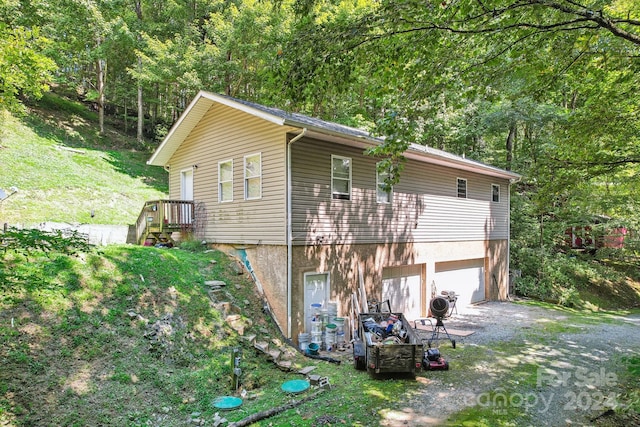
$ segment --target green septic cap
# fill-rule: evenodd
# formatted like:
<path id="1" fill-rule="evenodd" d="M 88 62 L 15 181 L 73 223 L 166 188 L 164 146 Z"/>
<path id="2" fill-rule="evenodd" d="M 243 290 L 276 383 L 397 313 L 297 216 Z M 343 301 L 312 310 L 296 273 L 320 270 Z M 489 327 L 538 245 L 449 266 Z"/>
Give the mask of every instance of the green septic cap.
<path id="1" fill-rule="evenodd" d="M 303 380 L 291 380 L 282 384 L 281 388 L 284 392 L 291 393 L 298 393 L 302 392 L 306 390 L 310 387 L 309 381 Z"/>
<path id="2" fill-rule="evenodd" d="M 223 396 L 215 399 L 213 403 L 214 407 L 220 409 L 227 410 L 234 409 L 242 405 L 243 402 L 240 398 L 232 396 Z"/>

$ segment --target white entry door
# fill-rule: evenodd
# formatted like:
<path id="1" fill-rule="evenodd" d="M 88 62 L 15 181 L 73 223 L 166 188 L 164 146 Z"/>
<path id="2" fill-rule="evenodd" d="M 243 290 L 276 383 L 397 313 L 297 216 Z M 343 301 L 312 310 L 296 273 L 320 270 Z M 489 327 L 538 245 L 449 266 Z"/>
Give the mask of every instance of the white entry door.
<path id="1" fill-rule="evenodd" d="M 181 189 L 180 194 L 181 200 L 193 200 L 193 169 L 189 168 L 181 171 Z"/>
<path id="2" fill-rule="evenodd" d="M 313 314 L 311 311 L 311 304 L 321 304 L 322 308 L 326 308 L 330 297 L 329 273 L 305 273 L 304 278 L 304 316 L 305 322 L 304 329 L 306 332 L 310 332 L 311 326 L 310 319 Z"/>
<path id="3" fill-rule="evenodd" d="M 382 301 L 389 300 L 392 312 L 402 312 L 409 321 L 422 317 L 421 309 L 422 293 L 422 264 L 393 267 L 388 267 L 383 269 L 382 287 Z"/>
<path id="4" fill-rule="evenodd" d="M 180 194 L 181 200 L 188 201 L 192 201 L 194 196 L 194 184 L 193 169 L 189 168 L 181 171 L 181 181 Z M 192 222 L 191 213 L 191 208 L 188 206 L 182 206 L 180 214 L 181 216 L 180 223 L 187 224 Z"/>

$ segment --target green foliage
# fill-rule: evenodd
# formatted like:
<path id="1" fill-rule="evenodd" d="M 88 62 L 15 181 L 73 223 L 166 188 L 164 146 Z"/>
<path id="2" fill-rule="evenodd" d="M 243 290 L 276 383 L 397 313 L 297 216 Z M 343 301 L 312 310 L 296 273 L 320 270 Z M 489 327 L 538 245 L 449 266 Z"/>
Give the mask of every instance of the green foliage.
<path id="1" fill-rule="evenodd" d="M 87 242 L 87 236 L 80 233 L 74 230 L 63 231 L 59 230 L 50 232 L 34 229 L 19 229 L 12 227 L 0 233 L 0 244 L 5 251 L 11 251 L 25 255 L 28 255 L 33 252 L 55 253 L 72 254 L 79 252 L 86 252 L 90 250 L 90 246 Z"/>
<path id="2" fill-rule="evenodd" d="M 589 254 L 575 253 L 564 254 L 552 250 L 521 248 L 512 250 L 512 268 L 518 270 L 519 274 L 514 280 L 514 288 L 517 294 L 574 308 L 611 309 L 632 307 L 640 303 L 640 288 L 632 285 L 638 278 L 635 272 L 636 264 L 628 261 L 620 262 L 608 258 L 599 260 Z"/>
<path id="3" fill-rule="evenodd" d="M 89 252 L 92 248 L 87 242 L 87 237 L 73 230 L 48 232 L 35 229 L 23 229 L 9 228 L 0 233 L 0 289 L 0 293 L 9 290 L 21 289 L 42 290 L 50 288 L 56 284 L 46 279 L 49 269 L 65 271 L 66 263 L 60 264 L 60 255 L 71 255 L 83 252 Z M 24 265 L 14 258 L 16 255 L 26 258 L 44 256 L 51 262 L 42 267 L 37 263 Z M 76 282 L 67 277 L 71 286 Z M 16 263 L 20 266 L 27 268 L 16 267 Z"/>
<path id="4" fill-rule="evenodd" d="M 7 25 L 3 19 L 0 23 L 0 110 L 6 109 L 13 110 L 19 109 L 19 96 L 38 98 L 49 88 L 48 83 L 55 68 L 55 63 L 43 53 L 51 41 L 41 34 L 38 28 L 27 28 L 20 26 L 12 27 Z"/>

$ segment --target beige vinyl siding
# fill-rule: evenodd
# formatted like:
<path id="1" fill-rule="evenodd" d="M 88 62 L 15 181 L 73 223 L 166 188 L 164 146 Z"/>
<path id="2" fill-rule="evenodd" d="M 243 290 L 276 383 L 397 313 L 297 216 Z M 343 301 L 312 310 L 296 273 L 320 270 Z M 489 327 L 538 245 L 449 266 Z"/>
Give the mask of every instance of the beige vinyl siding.
<path id="1" fill-rule="evenodd" d="M 172 158 L 170 164 L 170 197 L 176 199 L 180 197 L 180 170 L 193 165 L 198 165 L 194 172 L 194 200 L 205 204 L 207 220 L 206 240 L 220 243 L 243 243 L 284 244 L 286 240 L 286 170 L 285 166 L 286 142 L 286 128 L 269 123 L 250 115 L 216 103 L 207 113 L 181 145 Z M 260 199 L 244 200 L 244 156 L 261 153 L 262 183 L 262 193 Z M 218 203 L 218 161 L 233 160 L 233 202 Z"/>
<path id="2" fill-rule="evenodd" d="M 440 241 L 458 241 L 506 239 L 508 234 L 508 181 L 501 182 L 495 178 L 416 161 L 408 160 L 400 182 L 393 187 L 392 204 L 377 203 L 376 190 L 376 159 L 363 155 L 363 150 L 304 138 L 292 146 L 292 197 L 293 201 L 292 218 L 294 244 L 313 243 L 435 242 Z M 352 200 L 335 200 L 331 198 L 331 154 L 352 157 Z M 467 178 L 467 199 L 457 199 L 457 178 Z M 491 201 L 491 183 L 501 183 L 501 201 L 497 203 Z"/>

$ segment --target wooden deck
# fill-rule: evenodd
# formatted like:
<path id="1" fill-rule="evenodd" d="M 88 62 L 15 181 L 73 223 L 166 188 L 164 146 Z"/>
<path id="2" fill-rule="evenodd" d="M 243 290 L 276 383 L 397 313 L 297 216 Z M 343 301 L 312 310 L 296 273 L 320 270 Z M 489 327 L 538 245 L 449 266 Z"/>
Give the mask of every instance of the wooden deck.
<path id="1" fill-rule="evenodd" d="M 168 243 L 173 244 L 172 234 L 176 232 L 188 232 L 192 230 L 194 219 L 194 205 L 193 201 L 179 200 L 157 200 L 155 201 L 147 201 L 138 218 L 136 225 L 136 239 L 139 244 L 144 245 L 154 245 L 160 243 Z"/>

